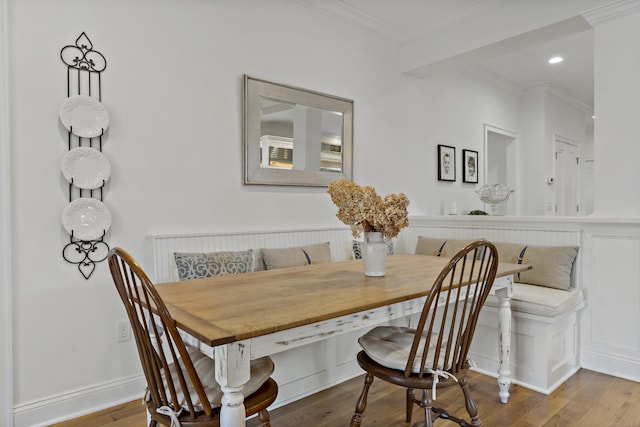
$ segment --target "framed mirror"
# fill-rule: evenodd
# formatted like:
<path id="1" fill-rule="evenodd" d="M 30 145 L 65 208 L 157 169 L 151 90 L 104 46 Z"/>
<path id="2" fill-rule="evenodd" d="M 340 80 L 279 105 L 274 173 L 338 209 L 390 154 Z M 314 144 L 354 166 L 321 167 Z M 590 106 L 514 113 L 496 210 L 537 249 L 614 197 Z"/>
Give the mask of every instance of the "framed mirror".
<path id="1" fill-rule="evenodd" d="M 244 75 L 244 119 L 243 128 L 244 150 L 244 184 L 303 186 L 325 186 L 337 179 L 352 179 L 353 129 L 353 101 L 335 96 L 261 80 Z"/>

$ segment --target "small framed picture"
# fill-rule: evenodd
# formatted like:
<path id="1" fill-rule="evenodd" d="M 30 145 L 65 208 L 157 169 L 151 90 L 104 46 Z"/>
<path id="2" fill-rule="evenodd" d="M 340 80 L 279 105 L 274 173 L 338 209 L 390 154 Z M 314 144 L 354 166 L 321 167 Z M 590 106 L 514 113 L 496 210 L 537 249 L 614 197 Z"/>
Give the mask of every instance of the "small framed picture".
<path id="1" fill-rule="evenodd" d="M 448 146 L 444 145 L 438 145 L 438 181 L 455 181 L 456 179 L 455 164 L 456 166 L 455 155 L 455 147 Z"/>
<path id="2" fill-rule="evenodd" d="M 463 171 L 463 182 L 468 183 L 478 183 L 478 152 L 476 151 L 463 149 L 463 163 L 462 167 Z"/>

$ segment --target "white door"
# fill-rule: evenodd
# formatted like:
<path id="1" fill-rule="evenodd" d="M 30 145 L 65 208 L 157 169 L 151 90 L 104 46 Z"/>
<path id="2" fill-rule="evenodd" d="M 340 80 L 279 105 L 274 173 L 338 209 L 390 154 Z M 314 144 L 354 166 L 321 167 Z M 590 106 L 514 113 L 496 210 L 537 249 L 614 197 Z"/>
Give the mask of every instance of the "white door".
<path id="1" fill-rule="evenodd" d="M 580 184 L 580 148 L 577 144 L 556 137 L 555 144 L 555 151 L 554 172 L 555 170 L 554 185 L 555 214 L 559 216 L 575 216 L 580 215 L 581 211 Z"/>

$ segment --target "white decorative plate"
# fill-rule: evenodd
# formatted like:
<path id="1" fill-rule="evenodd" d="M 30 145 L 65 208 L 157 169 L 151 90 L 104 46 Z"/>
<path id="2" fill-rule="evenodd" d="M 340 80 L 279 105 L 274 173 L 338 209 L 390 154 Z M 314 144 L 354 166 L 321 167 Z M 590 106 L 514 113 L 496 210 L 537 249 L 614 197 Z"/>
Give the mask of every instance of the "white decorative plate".
<path id="1" fill-rule="evenodd" d="M 62 222 L 64 227 L 69 234 L 78 239 L 86 241 L 98 239 L 111 227 L 111 214 L 105 203 L 93 198 L 78 198 L 69 203 L 63 211 L 62 218 Z"/>
<path id="2" fill-rule="evenodd" d="M 108 128 L 109 122 L 109 114 L 105 107 L 96 99 L 92 97 L 83 95 L 77 95 L 67 98 L 61 105 L 59 114 L 61 121 L 65 128 L 77 136 L 91 138 L 99 136 Z"/>
<path id="3" fill-rule="evenodd" d="M 61 165 L 62 173 L 68 182 L 79 188 L 91 190 L 101 187 L 110 178 L 111 168 L 110 163 L 106 156 L 98 150 L 88 147 L 78 147 L 71 150 L 63 157 Z"/>

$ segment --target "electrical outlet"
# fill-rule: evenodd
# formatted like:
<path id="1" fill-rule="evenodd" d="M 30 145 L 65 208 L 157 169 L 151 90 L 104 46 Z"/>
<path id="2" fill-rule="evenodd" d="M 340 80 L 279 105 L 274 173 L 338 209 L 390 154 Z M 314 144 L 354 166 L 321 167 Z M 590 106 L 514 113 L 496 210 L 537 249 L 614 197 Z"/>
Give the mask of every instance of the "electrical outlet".
<path id="1" fill-rule="evenodd" d="M 129 341 L 131 340 L 131 329 L 128 321 L 121 321 L 117 323 L 117 329 L 116 342 L 119 343 Z"/>

